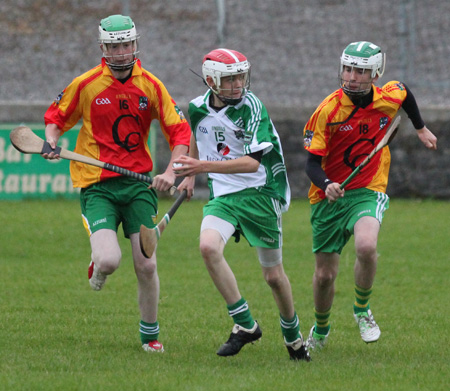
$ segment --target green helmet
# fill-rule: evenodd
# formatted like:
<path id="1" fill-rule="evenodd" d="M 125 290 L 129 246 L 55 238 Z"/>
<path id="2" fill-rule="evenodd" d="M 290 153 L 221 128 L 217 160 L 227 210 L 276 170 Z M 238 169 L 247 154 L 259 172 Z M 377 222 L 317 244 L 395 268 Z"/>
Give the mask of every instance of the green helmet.
<path id="1" fill-rule="evenodd" d="M 116 15 L 112 15 L 101 20 L 99 27 L 99 35 L 98 42 L 102 45 L 103 55 L 108 66 L 115 70 L 122 70 L 131 69 L 137 60 L 138 48 L 137 42 L 139 38 L 139 34 L 137 34 L 135 26 L 132 20 L 129 16 Z M 112 45 L 120 45 L 124 46 L 125 43 L 131 43 L 132 49 L 131 54 L 112 54 L 109 50 Z"/>
<path id="2" fill-rule="evenodd" d="M 370 69 L 372 79 L 377 76 L 380 77 L 384 74 L 386 57 L 381 51 L 380 47 L 370 42 L 364 41 L 360 41 L 358 42 L 354 42 L 348 45 L 344 50 L 341 56 L 340 63 L 340 86 L 345 90 L 341 76 L 345 66 L 363 69 Z M 365 90 L 360 92 L 360 95 L 369 91 Z M 355 96 L 355 90 L 350 92 Z"/>

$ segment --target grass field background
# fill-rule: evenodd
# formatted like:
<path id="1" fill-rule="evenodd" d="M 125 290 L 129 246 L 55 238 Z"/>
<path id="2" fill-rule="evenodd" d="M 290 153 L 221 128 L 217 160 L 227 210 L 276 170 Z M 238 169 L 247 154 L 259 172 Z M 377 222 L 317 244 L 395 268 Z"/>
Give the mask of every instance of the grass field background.
<path id="1" fill-rule="evenodd" d="M 263 331 L 263 339 L 256 344 L 244 347 L 240 354 L 231 358 L 219 358 L 214 352 L 228 337 L 232 327 L 224 302 L 210 280 L 198 250 L 198 235 L 204 201 L 195 200 L 182 205 L 161 239 L 158 251 L 158 267 L 161 284 L 159 319 L 161 329 L 160 340 L 167 350 L 162 354 L 146 354 L 140 347 L 135 279 L 129 244 L 118 230 L 123 253 L 122 265 L 108 280 L 102 292 L 93 292 L 86 279 L 91 249 L 81 221 L 78 201 L 42 201 L 0 202 L 1 241 L 0 258 L 0 390 L 253 390 L 447 390 L 449 377 L 448 304 L 450 300 L 448 277 L 450 266 L 449 221 L 450 203 L 442 201 L 393 200 L 385 216 L 379 240 L 379 263 L 371 306 L 382 333 L 378 343 L 367 345 L 362 341 L 352 315 L 354 247 L 351 241 L 342 254 L 332 317 L 332 329 L 328 344 L 322 352 L 313 355 L 310 363 L 291 363 L 282 341 L 277 310 L 269 288 L 264 282 L 254 250 L 243 240 L 237 244 L 230 242 L 226 249 L 226 256 L 236 275 L 241 291 Z M 296 200 L 284 217 L 284 265 L 291 282 L 302 331 L 306 337 L 314 321 L 311 279 L 314 268 L 309 220 L 309 206 L 305 200 Z M 160 206 L 161 217 L 173 200 L 162 200 Z"/>

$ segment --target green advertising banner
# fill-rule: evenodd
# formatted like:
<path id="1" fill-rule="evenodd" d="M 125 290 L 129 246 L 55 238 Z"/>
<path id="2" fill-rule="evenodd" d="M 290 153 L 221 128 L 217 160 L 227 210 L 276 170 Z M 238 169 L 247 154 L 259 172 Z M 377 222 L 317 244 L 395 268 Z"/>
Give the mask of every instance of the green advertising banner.
<path id="1" fill-rule="evenodd" d="M 79 195 L 79 188 L 73 188 L 69 169 L 70 161 L 65 159 L 55 160 L 46 160 L 38 154 L 24 154 L 15 149 L 11 143 L 9 135 L 12 129 L 21 124 L 0 124 L 0 200 L 46 199 L 53 198 L 77 199 Z M 77 125 L 62 136 L 57 145 L 72 152 L 75 148 L 78 134 L 81 125 Z M 157 173 L 157 157 L 156 152 L 157 136 L 160 131 L 159 123 L 155 120 L 151 126 L 149 145 L 154 164 L 153 171 Z M 24 124 L 31 128 L 36 135 L 45 140 L 45 130 L 43 124 Z"/>
<path id="2" fill-rule="evenodd" d="M 0 124 L 0 200 L 17 200 L 43 198 L 78 198 L 79 190 L 73 188 L 69 170 L 69 161 L 64 159 L 56 160 L 47 160 L 43 158 L 38 154 L 24 154 L 16 150 L 11 143 L 9 137 L 10 131 L 20 124 Z M 78 133 L 80 127 L 77 127 L 72 130 L 66 132 L 59 142 L 59 146 L 69 150 L 74 150 Z M 40 137 L 45 139 L 43 124 L 36 125 L 30 124 L 26 124 Z"/>

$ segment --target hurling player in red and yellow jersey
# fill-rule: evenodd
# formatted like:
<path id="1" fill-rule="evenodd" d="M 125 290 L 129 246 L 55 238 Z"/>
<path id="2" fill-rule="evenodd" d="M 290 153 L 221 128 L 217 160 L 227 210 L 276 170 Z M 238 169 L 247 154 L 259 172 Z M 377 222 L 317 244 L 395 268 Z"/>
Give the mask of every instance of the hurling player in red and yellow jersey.
<path id="1" fill-rule="evenodd" d="M 149 259 L 142 254 L 139 243 L 140 226 L 154 227 L 157 213 L 157 196 L 155 190 L 166 191 L 174 184 L 176 178 L 172 168 L 172 162 L 181 155 L 187 153 L 190 139 L 190 128 L 186 120 L 161 81 L 143 68 L 137 57 L 139 36 L 130 16 L 113 15 L 101 20 L 99 28 L 99 41 L 103 56 L 101 64 L 76 78 L 63 91 L 45 113 L 45 133 L 47 142 L 54 149 L 61 135 L 73 127 L 81 118 L 82 124 L 77 140 L 75 152 L 143 174 L 149 174 L 153 169 L 153 163 L 148 144 L 151 121 L 157 120 L 172 152 L 170 161 L 164 173 L 154 176 L 151 190 L 145 183 L 99 168 L 71 161 L 70 170 L 74 187 L 81 187 L 80 198 L 83 221 L 90 238 L 92 257 L 88 275 L 91 288 L 99 291 L 106 281 L 106 277 L 119 267 L 121 256 L 117 235 L 118 226 L 121 222 L 125 236 L 130 239 L 138 287 L 138 303 L 141 315 L 140 332 L 142 346 L 145 351 L 163 351 L 163 345 L 158 342 L 159 330 L 157 315 L 159 296 L 159 278 L 157 272 L 155 254 Z M 54 152 L 42 154 L 47 160 L 60 157 Z"/>
<path id="2" fill-rule="evenodd" d="M 380 88 L 373 85 L 384 72 L 385 56 L 379 47 L 369 42 L 353 42 L 344 49 L 340 63 L 340 88 L 325 99 L 318 107 L 304 128 L 304 146 L 308 153 L 306 172 L 312 183 L 309 192 L 311 207 L 311 221 L 313 232 L 313 250 L 316 262 L 313 283 L 316 320 L 307 341 L 308 350 L 316 350 L 323 347 L 330 332 L 329 319 L 334 296 L 334 284 L 337 274 L 341 251 L 353 234 L 355 238 L 356 261 L 354 270 L 355 286 L 354 318 L 359 327 L 361 337 L 365 343 L 378 341 L 380 330 L 373 317 L 369 304 L 377 263 L 377 239 L 383 215 L 389 204 L 389 198 L 386 194 L 390 162 L 389 147 L 382 149 L 360 173 L 342 190 L 340 185 L 375 147 L 385 134 L 392 120 L 402 107 L 411 120 L 422 143 L 429 149 L 437 149 L 437 139 L 424 124 L 414 97 L 407 85 L 393 80 Z"/>

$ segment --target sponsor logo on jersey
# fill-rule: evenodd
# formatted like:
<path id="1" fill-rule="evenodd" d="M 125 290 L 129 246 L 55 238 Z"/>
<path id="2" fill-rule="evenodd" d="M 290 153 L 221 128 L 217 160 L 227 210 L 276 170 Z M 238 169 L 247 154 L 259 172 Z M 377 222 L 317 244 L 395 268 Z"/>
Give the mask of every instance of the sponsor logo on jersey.
<path id="1" fill-rule="evenodd" d="M 104 105 L 111 104 L 111 101 L 107 98 L 97 98 L 95 101 L 96 104 L 99 105 Z"/>
<path id="2" fill-rule="evenodd" d="M 349 124 L 345 125 L 342 125 L 339 129 L 339 131 L 344 131 L 344 132 L 353 130 L 353 127 Z"/>
<path id="3" fill-rule="evenodd" d="M 132 99 L 132 95 L 131 94 L 119 93 L 121 94 L 116 94 L 116 99 Z"/>
<path id="4" fill-rule="evenodd" d="M 308 148 L 311 146 L 312 139 L 314 134 L 314 131 L 309 130 L 305 130 L 304 137 L 304 146 Z"/>
<path id="5" fill-rule="evenodd" d="M 207 161 L 219 161 L 232 160 L 234 159 L 226 158 L 227 157 L 220 158 L 213 156 L 207 155 L 206 158 Z"/>
<path id="6" fill-rule="evenodd" d="M 389 120 L 389 118 L 387 117 L 381 117 L 380 120 L 379 127 L 380 125 L 380 130 L 382 130 L 387 124 Z"/>
<path id="7" fill-rule="evenodd" d="M 141 111 L 147 110 L 148 108 L 148 97 L 144 96 L 140 96 L 142 97 L 139 97 L 139 104 L 138 109 Z"/>
<path id="8" fill-rule="evenodd" d="M 221 132 L 225 131 L 225 127 L 221 126 L 212 126 L 212 130 L 218 132 L 223 131 Z"/>
<path id="9" fill-rule="evenodd" d="M 224 143 L 220 143 L 218 144 L 217 145 L 217 149 L 218 153 L 224 156 L 228 155 L 230 151 L 230 148 Z"/>
<path id="10" fill-rule="evenodd" d="M 203 126 L 199 126 L 198 128 L 201 133 L 208 134 L 208 132 L 207 128 Z"/>

